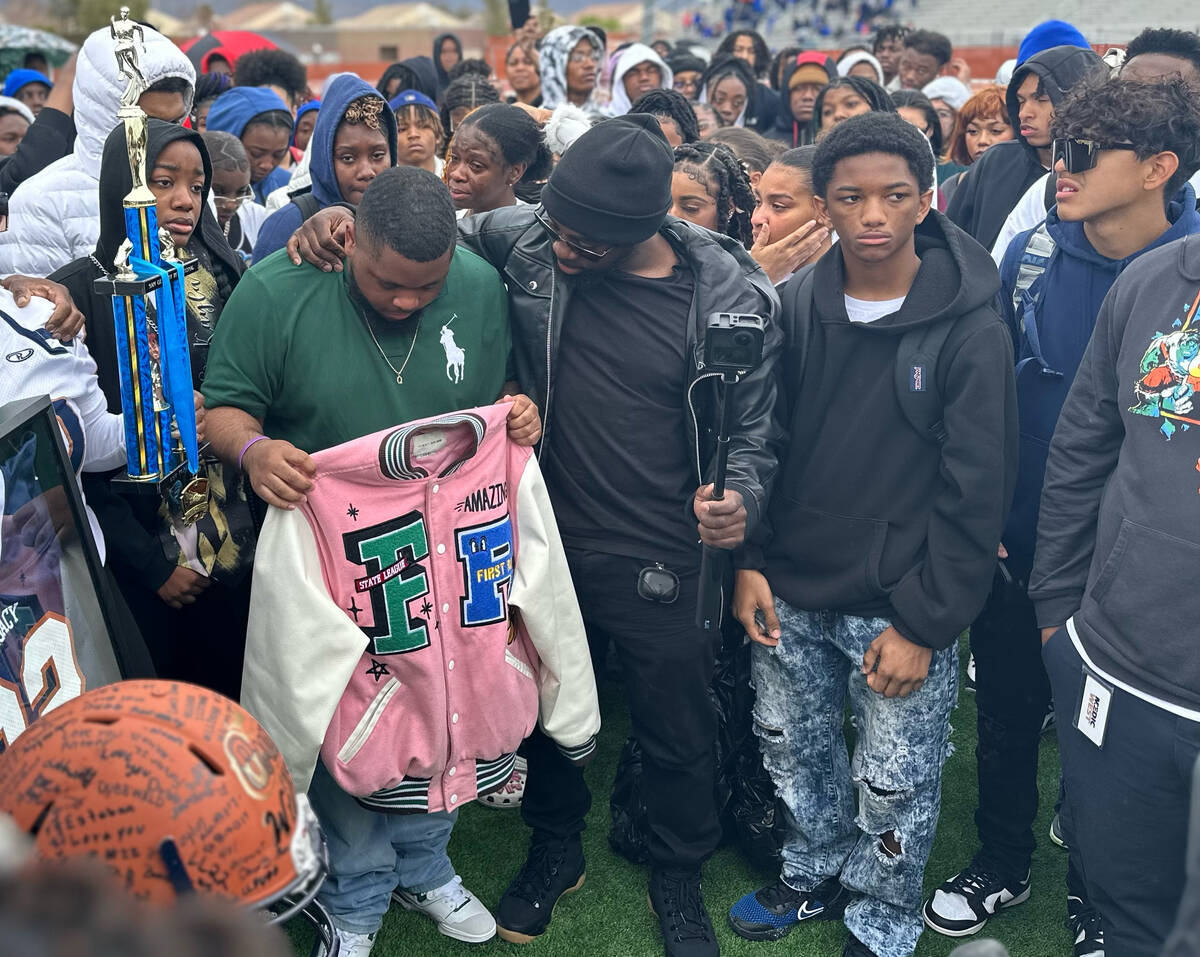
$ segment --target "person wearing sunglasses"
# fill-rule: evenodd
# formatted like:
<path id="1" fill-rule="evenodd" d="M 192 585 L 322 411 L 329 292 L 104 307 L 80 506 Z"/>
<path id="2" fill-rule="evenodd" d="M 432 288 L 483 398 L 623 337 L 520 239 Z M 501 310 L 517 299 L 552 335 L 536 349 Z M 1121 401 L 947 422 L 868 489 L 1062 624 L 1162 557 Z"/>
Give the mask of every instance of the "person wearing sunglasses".
<path id="1" fill-rule="evenodd" d="M 1132 800 L 1117 768 L 1099 777 L 1078 774 L 1071 758 L 1081 740 L 1093 757 L 1102 754 L 1077 731 L 1071 704 L 1083 679 L 1077 657 L 1074 673 L 1042 667 L 1039 625 L 1062 625 L 1079 608 L 1078 597 L 1059 601 L 1031 568 L 1042 561 L 1042 542 L 1053 540 L 1060 557 L 1074 517 L 1046 513 L 1047 456 L 1056 428 L 1079 428 L 1078 414 L 1067 420 L 1063 409 L 1111 285 L 1139 257 L 1200 230 L 1195 191 L 1186 181 L 1200 166 L 1200 102 L 1189 84 L 1177 76 L 1152 84 L 1122 78 L 1086 80 L 1058 105 L 1051 129 L 1057 201 L 1042 224 L 1015 237 L 1001 264 L 1002 296 L 1017 347 L 1016 384 L 1021 426 L 1020 462 L 1013 504 L 1003 538 L 1003 562 L 985 608 L 971 627 L 980 727 L 978 836 L 982 847 L 972 862 L 939 888 L 925 906 L 925 921 L 934 930 L 955 937 L 978 931 L 995 911 L 1028 898 L 1037 788 L 1038 741 L 1052 696 L 1063 759 L 1066 800 L 1058 831 L 1072 850 L 1067 883 L 1069 915 L 1079 954 L 1110 948 L 1116 954 L 1157 954 L 1161 941 L 1149 949 L 1130 945 L 1144 930 L 1142 915 L 1158 912 L 1166 883 L 1134 876 L 1182 873 L 1182 848 L 1140 847 L 1145 828 L 1116 826 L 1120 796 Z M 1082 560 L 1046 566 L 1042 580 L 1061 581 L 1089 565 Z M 1180 292 L 1179 302 L 1154 312 L 1154 327 L 1168 334 L 1185 298 Z M 1136 560 L 1113 589 L 1150 589 L 1136 574 Z M 1135 383 L 1120 381 L 1117 407 L 1137 406 Z M 1099 489 L 1089 470 L 1073 460 L 1071 481 Z M 1118 623 L 1157 643 L 1168 637 L 1150 625 Z M 1072 605 L 1051 622 L 1038 604 L 1037 589 L 1051 606 Z M 1058 659 L 1075 654 L 1066 635 L 1056 639 Z M 1087 414 L 1103 415 L 1099 402 Z M 1186 782 L 1181 800 L 1186 821 Z M 1172 420 L 1157 420 L 1168 431 Z"/>
<path id="2" fill-rule="evenodd" d="M 1103 921 L 1106 953 L 1136 956 L 1187 952 L 1187 946 L 1162 950 L 1183 893 L 1192 766 L 1200 749 L 1200 670 L 1195 653 L 1197 594 L 1188 587 L 1164 589 L 1161 572 L 1197 555 L 1200 502 L 1197 498 L 1196 393 L 1200 383 L 1196 196 L 1186 181 L 1200 166 L 1200 109 L 1195 86 L 1178 75 L 1150 84 L 1122 78 L 1065 105 L 1054 136 L 1067 141 L 1058 152 L 1057 205 L 1048 218 L 1063 225 L 1059 257 L 1046 268 L 1046 302 L 1037 314 L 1047 358 L 1063 373 L 1062 384 L 1042 386 L 1042 395 L 1063 403 L 1046 464 L 1029 589 L 1055 706 L 1066 794 L 1074 825 L 1072 849 L 1079 857 L 1089 894 Z M 1086 239 L 1076 264 L 1071 232 Z"/>
<path id="3" fill-rule="evenodd" d="M 1172 77 L 1181 77 L 1200 90 L 1200 35 L 1188 31 L 1163 28 L 1147 28 L 1132 40 L 1126 49 L 1126 58 L 1120 69 L 1120 76 L 1145 82 L 1153 82 Z M 1014 236 L 1040 224 L 1055 201 L 1054 171 L 1050 171 L 1035 181 L 1027 190 L 1008 216 L 992 248 L 993 259 L 999 266 Z M 1200 190 L 1200 175 L 1192 185 Z"/>
<path id="4" fill-rule="evenodd" d="M 716 719 L 708 694 L 719 637 L 696 627 L 700 543 L 733 550 L 759 525 L 781 435 L 775 418 L 778 301 L 769 280 L 738 243 L 669 216 L 674 157 L 655 117 L 631 114 L 592 126 L 563 154 L 542 193 L 542 206 L 510 206 L 464 218 L 459 225 L 459 241 L 505 274 L 513 335 L 513 363 L 521 389 L 538 403 L 545 429 L 539 456 L 589 635 L 615 643 L 622 660 L 634 734 L 641 743 L 651 863 L 650 893 L 669 957 L 716 957 L 719 948 L 700 890 L 700 867 L 716 848 L 721 830 L 713 797 Z M 592 798 L 582 773 L 538 729 L 525 744 L 529 775 L 520 813 L 533 832 L 528 858 L 495 909 L 499 936 L 523 944 L 545 933 L 559 897 L 583 883 L 585 867 L 581 834 Z M 701 365 L 708 319 L 715 312 L 753 313 L 766 319 L 765 361 L 736 386 L 725 500 L 711 499 L 717 378 Z M 340 237 L 353 214 L 332 206 L 311 218 L 288 243 L 294 261 L 341 269 Z"/>

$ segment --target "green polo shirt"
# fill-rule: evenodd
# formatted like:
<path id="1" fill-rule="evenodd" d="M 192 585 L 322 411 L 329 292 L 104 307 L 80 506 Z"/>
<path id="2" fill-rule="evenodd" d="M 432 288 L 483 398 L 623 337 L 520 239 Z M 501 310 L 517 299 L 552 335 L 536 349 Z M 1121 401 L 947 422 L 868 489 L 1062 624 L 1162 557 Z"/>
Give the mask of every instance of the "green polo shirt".
<path id="1" fill-rule="evenodd" d="M 369 330 L 363 313 L 350 298 L 343 273 L 327 273 L 307 265 L 294 266 L 282 249 L 248 270 L 225 305 L 211 342 L 203 389 L 207 407 L 229 406 L 241 409 L 261 421 L 268 437 L 287 440 L 306 452 L 316 452 L 408 421 L 492 403 L 499 395 L 506 378 L 511 342 L 506 291 L 495 269 L 468 249 L 457 247 L 442 292 L 416 317 L 399 322 L 373 321 Z M 397 370 L 404 366 L 401 385 L 379 349 Z"/>

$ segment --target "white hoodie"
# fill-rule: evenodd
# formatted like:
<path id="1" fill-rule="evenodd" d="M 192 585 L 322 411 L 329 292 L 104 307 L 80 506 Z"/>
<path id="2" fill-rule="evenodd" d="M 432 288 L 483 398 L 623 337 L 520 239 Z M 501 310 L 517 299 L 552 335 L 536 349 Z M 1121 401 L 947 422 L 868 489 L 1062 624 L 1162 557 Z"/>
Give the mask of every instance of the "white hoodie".
<path id="1" fill-rule="evenodd" d="M 634 43 L 622 51 L 613 70 L 611 85 L 611 100 L 606 112 L 613 117 L 625 115 L 632 105 L 623 83 L 625 73 L 641 63 L 650 62 L 659 69 L 662 77 L 660 87 L 666 89 L 673 89 L 673 74 L 671 70 L 658 54 L 652 48 L 640 43 Z"/>
<path id="2" fill-rule="evenodd" d="M 8 232 L 0 233 L 0 275 L 19 273 L 41 277 L 94 250 L 99 234 L 98 187 L 103 147 L 109 134 L 118 122 L 117 115 L 125 82 L 118 70 L 110 30 L 106 27 L 91 34 L 79 50 L 73 89 L 76 138 L 73 152 L 20 184 L 11 197 Z M 167 77 L 181 77 L 195 88 L 195 71 L 188 59 L 170 40 L 150 28 L 144 28 L 145 50 L 140 52 L 139 63 L 149 86 Z"/>

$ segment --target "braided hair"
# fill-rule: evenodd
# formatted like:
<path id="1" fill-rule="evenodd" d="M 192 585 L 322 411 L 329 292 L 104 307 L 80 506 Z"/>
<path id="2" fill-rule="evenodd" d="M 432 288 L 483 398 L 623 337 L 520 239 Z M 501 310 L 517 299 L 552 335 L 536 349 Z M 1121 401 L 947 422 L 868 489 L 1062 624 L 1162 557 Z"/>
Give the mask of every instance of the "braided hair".
<path id="1" fill-rule="evenodd" d="M 461 76 L 471 74 L 477 75 L 489 80 L 492 73 L 492 68 L 486 60 L 478 58 L 469 58 L 461 60 L 450 69 L 447 74 L 451 82 Z"/>
<path id="2" fill-rule="evenodd" d="M 499 102 L 499 94 L 487 79 L 474 74 L 466 74 L 452 81 L 443 92 L 439 106 L 443 129 L 448 136 L 452 131 L 451 115 L 454 110 L 465 107 L 472 111 L 478 107 Z"/>
<path id="3" fill-rule="evenodd" d="M 718 229 L 748 248 L 753 243 L 753 230 L 750 220 L 756 204 L 747 171 L 728 147 L 706 141 L 694 143 L 687 143 L 675 148 L 675 170 L 685 172 L 702 182 L 709 194 L 714 195 L 711 187 L 715 187 Z"/>
<path id="4" fill-rule="evenodd" d="M 684 143 L 691 143 L 700 140 L 699 125 L 693 106 L 684 95 L 674 90 L 654 89 L 642 95 L 629 109 L 629 114 L 648 114 L 657 117 L 664 117 L 673 121 Z"/>

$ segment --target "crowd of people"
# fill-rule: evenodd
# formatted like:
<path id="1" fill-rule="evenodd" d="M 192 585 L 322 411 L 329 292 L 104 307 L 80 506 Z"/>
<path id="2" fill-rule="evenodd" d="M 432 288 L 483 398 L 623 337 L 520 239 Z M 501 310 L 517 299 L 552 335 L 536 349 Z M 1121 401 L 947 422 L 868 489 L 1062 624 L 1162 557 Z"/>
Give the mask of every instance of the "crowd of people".
<path id="1" fill-rule="evenodd" d="M 1038 804 L 1056 799 L 1051 839 L 1070 855 L 1062 901 L 1076 957 L 1182 957 L 1198 953 L 1186 855 L 1193 768 L 1200 753 L 1200 669 L 1187 636 L 1200 608 L 1177 579 L 1200 550 L 1195 394 L 1200 385 L 1200 35 L 1152 26 L 1102 57 L 1070 23 L 1038 25 L 994 78 L 976 79 L 945 35 L 890 26 L 835 57 L 734 30 L 712 51 L 686 42 L 612 43 L 601 29 L 529 21 L 497 64 L 468 56 L 454 35 L 372 77 L 335 73 L 316 96 L 301 62 L 283 50 L 256 50 L 201 76 L 178 46 L 146 25 L 140 51 L 146 142 L 134 145 L 118 116 L 126 86 L 108 28 L 91 35 L 56 83 L 34 68 L 13 71 L 0 98 L 0 188 L 12 195 L 0 247 L 0 332 L 12 340 L 0 398 L 49 394 L 78 411 L 60 416 L 123 626 L 142 636 L 157 678 L 196 684 L 240 703 L 270 749 L 260 760 L 312 804 L 329 859 L 317 899 L 332 927 L 324 952 L 366 957 L 393 902 L 462 942 L 536 940 L 587 873 L 581 836 L 593 796 L 584 772 L 601 728 L 595 677 L 614 648 L 641 757 L 651 901 L 667 957 L 715 957 L 714 907 L 741 939 L 775 942 L 810 920 L 845 923 L 844 957 L 910 957 L 924 931 L 963 939 L 1030 897 Z M 187 335 L 208 505 L 183 522 L 176 501 L 120 492 L 122 390 L 111 298 L 102 285 L 120 266 L 138 149 L 161 228 L 183 260 Z M 718 725 L 710 689 L 722 631 L 697 619 L 709 560 L 724 572 L 725 628 L 749 641 L 754 735 L 783 811 L 779 876 L 733 902 L 705 899 L 700 872 L 722 838 L 714 784 Z M 977 852 L 923 897 L 959 680 L 959 644 L 969 642 L 978 724 Z M 527 856 L 501 899 L 486 903 L 465 887 L 446 851 L 460 806 L 518 809 L 530 832 Z M 716 359 L 717 316 L 758 317 L 736 376 Z M 1063 768 L 1059 794 L 1038 794 L 1038 743 L 1052 714 Z M 33 733 L 0 741 L 0 797 L 32 793 L 3 783 Z M 172 888 L 200 879 L 162 852 Z M 38 806 L 18 824 L 36 835 L 51 808 Z M 847 706 L 857 731 L 850 750 L 842 731 Z"/>

